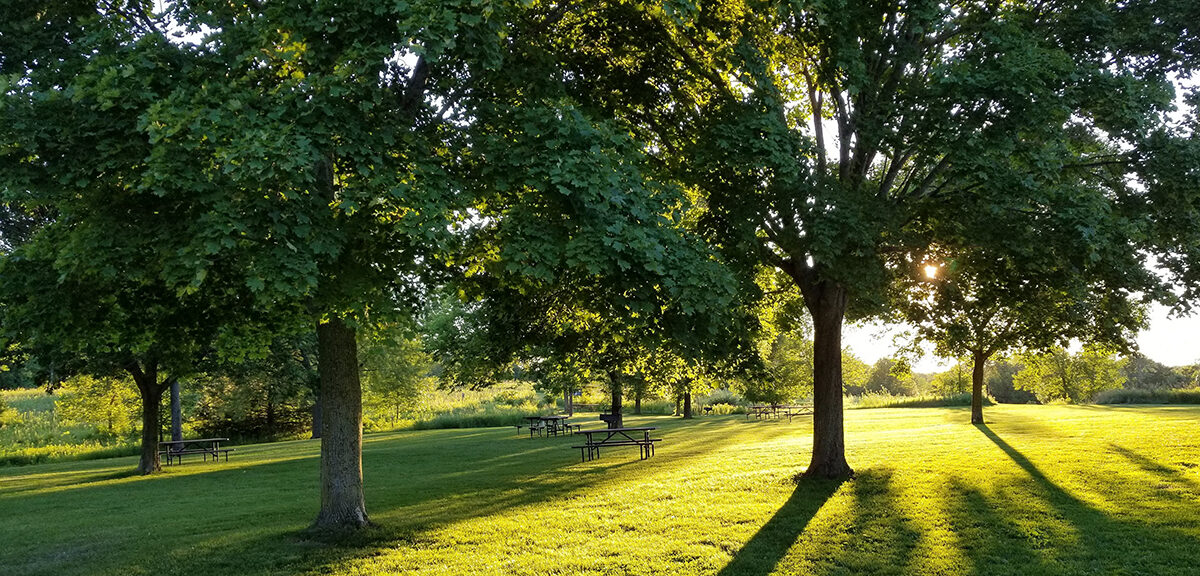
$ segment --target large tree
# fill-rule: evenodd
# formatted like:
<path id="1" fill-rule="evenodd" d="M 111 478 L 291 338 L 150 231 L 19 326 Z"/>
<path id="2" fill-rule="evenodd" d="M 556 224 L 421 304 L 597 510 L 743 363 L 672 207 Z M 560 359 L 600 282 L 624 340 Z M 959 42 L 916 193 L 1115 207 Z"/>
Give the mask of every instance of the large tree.
<path id="1" fill-rule="evenodd" d="M 323 411 L 321 528 L 355 527 L 367 523 L 361 477 L 361 398 L 356 341 L 356 326 L 396 314 L 406 316 L 421 293 L 418 276 L 432 272 L 463 206 L 451 173 L 462 145 L 454 141 L 465 110 L 465 82 L 472 67 L 489 65 L 504 22 L 490 17 L 491 7 L 470 3 L 248 3 L 172 2 L 156 13 L 157 2 L 29 2 L 5 17 L 1 35 L 4 76 L 4 200 L 52 207 L 74 241 L 46 253 L 61 269 L 63 252 L 117 278 L 98 290 L 132 294 L 153 287 L 155 297 L 129 300 L 174 310 L 191 300 L 204 304 L 239 293 L 247 305 L 224 316 L 196 314 L 179 325 L 153 333 L 160 344 L 197 330 L 221 328 L 216 346 L 227 348 L 254 319 L 234 312 L 265 315 L 288 330 L 317 326 Z M 111 249 L 112 244 L 144 247 L 145 254 Z M 122 344 L 145 347 L 146 338 L 131 334 Z M 80 241 L 79 228 L 95 233 Z M 143 367 L 147 382 L 156 371 Z M 103 223 L 118 224 L 100 234 Z"/>
<path id="2" fill-rule="evenodd" d="M 996 221 L 1022 221 L 1033 211 L 1083 223 L 1105 218 L 1126 219 L 1146 225 L 1122 248 L 1126 253 L 1170 252 L 1169 269 L 1177 279 L 1194 272 L 1195 234 L 1174 217 L 1172 227 L 1146 224 L 1177 207 L 1195 213 L 1194 170 L 1153 161 L 1149 152 L 1174 149 L 1178 158 L 1190 153 L 1185 136 L 1171 126 L 1172 74 L 1188 72 L 1194 64 L 1196 4 L 1173 0 L 1048 2 L 963 2 L 875 0 L 820 0 L 808 2 L 728 2 L 703 6 L 585 3 L 558 11 L 552 48 L 583 44 L 567 61 L 572 92 L 598 110 L 625 118 L 653 138 L 652 153 L 691 177 L 707 209 L 701 228 L 731 263 L 772 266 L 785 273 L 800 290 L 814 326 L 814 444 L 807 477 L 848 476 L 842 421 L 841 332 L 844 318 L 879 314 L 892 279 L 910 273 L 891 264 L 890 256 L 927 245 L 929 224 L 975 210 Z M 1067 195 L 1050 174 L 1075 183 Z M 1081 225 L 1073 233 L 1085 241 L 1093 231 Z"/>

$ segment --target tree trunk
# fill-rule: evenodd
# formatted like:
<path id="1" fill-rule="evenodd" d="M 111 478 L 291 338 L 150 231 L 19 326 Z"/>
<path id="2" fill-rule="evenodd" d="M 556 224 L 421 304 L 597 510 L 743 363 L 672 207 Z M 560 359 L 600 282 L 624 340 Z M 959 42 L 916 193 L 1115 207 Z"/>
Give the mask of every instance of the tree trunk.
<path id="1" fill-rule="evenodd" d="M 814 328 L 814 347 L 813 370 L 814 395 L 813 418 L 814 423 L 812 456 L 809 466 L 803 475 L 810 478 L 843 478 L 854 474 L 845 458 L 843 415 L 843 398 L 841 352 L 841 332 L 847 301 L 846 288 L 826 282 L 805 293 L 805 303 L 813 318 Z"/>
<path id="2" fill-rule="evenodd" d="M 356 529 L 369 524 L 364 501 L 361 461 L 362 439 L 362 402 L 355 329 L 348 325 L 338 316 L 318 324 L 319 375 L 321 382 L 322 425 L 321 446 L 321 509 L 312 527 L 316 530 L 339 530 Z"/>
<path id="3" fill-rule="evenodd" d="M 567 416 L 572 416 L 573 414 L 572 390 L 568 387 L 564 387 L 564 411 Z"/>
<path id="4" fill-rule="evenodd" d="M 131 365 L 128 369 L 139 391 L 142 406 L 141 455 L 137 470 L 138 474 L 147 475 L 152 474 L 161 470 L 158 447 L 160 431 L 160 413 L 162 397 L 165 387 L 157 381 L 157 368 L 151 366 L 144 369 L 135 363 Z"/>
<path id="5" fill-rule="evenodd" d="M 639 391 L 635 396 L 635 415 L 642 415 L 642 395 Z"/>
<path id="6" fill-rule="evenodd" d="M 182 435 L 181 392 L 181 384 L 177 378 L 170 378 L 170 399 L 171 421 L 171 441 L 182 441 Z"/>
<path id="7" fill-rule="evenodd" d="M 609 428 L 618 428 L 622 427 L 622 412 L 623 394 L 621 381 L 616 374 L 610 372 L 611 392 L 611 405 L 610 414 L 616 418 L 609 422 Z"/>
<path id="8" fill-rule="evenodd" d="M 985 367 L 988 357 L 983 351 L 975 351 L 973 355 L 972 390 L 971 419 L 971 424 L 983 424 L 984 422 L 982 407 L 983 388 Z"/>
<path id="9" fill-rule="evenodd" d="M 692 398 L 690 390 L 686 390 L 683 395 L 683 419 L 692 419 L 693 417 Z"/>

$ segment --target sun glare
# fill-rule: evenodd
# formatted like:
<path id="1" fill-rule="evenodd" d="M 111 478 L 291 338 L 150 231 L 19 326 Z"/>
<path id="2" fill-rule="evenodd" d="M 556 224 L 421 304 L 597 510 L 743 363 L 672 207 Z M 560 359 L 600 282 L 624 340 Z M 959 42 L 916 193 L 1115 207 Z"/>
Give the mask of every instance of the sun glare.
<path id="1" fill-rule="evenodd" d="M 924 266 L 925 275 L 927 279 L 936 279 L 938 274 L 938 265 L 929 264 Z"/>

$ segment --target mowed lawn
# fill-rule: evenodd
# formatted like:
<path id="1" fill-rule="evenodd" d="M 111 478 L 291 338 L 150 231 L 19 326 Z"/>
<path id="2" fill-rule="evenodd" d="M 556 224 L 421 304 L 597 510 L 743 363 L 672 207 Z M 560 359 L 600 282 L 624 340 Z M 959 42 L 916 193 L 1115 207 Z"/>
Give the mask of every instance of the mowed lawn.
<path id="1" fill-rule="evenodd" d="M 72 575 L 197 574 L 944 574 L 1197 574 L 1200 555 L 1200 407 L 1120 407 L 1000 406 L 987 409 L 988 425 L 970 426 L 966 409 L 877 409 L 846 412 L 848 455 L 858 475 L 848 482 L 793 483 L 809 457 L 811 420 L 757 422 L 739 416 L 705 417 L 688 422 L 666 417 L 633 417 L 630 424 L 658 426 L 663 440 L 654 458 L 640 462 L 635 448 L 610 449 L 600 460 L 581 464 L 571 438 L 519 438 L 512 428 L 403 432 L 366 436 L 363 460 L 368 510 L 375 526 L 347 540 L 312 539 L 302 531 L 317 512 L 318 443 L 305 441 L 241 447 L 226 464 L 185 463 L 151 479 L 129 476 L 133 458 L 0 469 L 0 573 Z"/>

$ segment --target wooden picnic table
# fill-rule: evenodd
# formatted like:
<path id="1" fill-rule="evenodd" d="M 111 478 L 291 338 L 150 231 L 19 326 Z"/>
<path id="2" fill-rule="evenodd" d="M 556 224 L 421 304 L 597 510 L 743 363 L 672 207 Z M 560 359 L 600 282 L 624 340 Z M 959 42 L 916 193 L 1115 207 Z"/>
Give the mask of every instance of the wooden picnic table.
<path id="1" fill-rule="evenodd" d="M 587 437 L 583 445 L 571 446 L 581 450 L 581 461 L 589 461 L 599 457 L 601 448 L 638 445 L 641 459 L 646 459 L 654 454 L 654 443 L 662 440 L 651 438 L 649 432 L 655 430 L 657 427 L 625 427 L 623 428 L 609 428 L 578 431 L 574 433 Z"/>
<path id="2" fill-rule="evenodd" d="M 788 416 L 789 423 L 794 416 L 809 414 L 812 412 L 811 407 L 802 405 L 785 405 L 773 404 L 771 405 L 752 405 L 747 413 L 747 420 L 752 415 L 757 419 L 772 417 Z"/>
<path id="3" fill-rule="evenodd" d="M 571 425 L 566 422 L 569 417 L 564 415 L 556 415 L 542 416 L 527 416 L 523 417 L 529 422 L 530 437 L 532 438 L 536 430 L 540 436 L 544 431 L 547 435 L 552 434 L 557 435 L 561 432 L 565 432 Z"/>
<path id="4" fill-rule="evenodd" d="M 183 455 L 192 454 L 201 454 L 206 462 L 209 455 L 213 456 L 214 462 L 219 460 L 220 455 L 224 454 L 227 462 L 229 452 L 234 450 L 230 448 L 221 448 L 221 442 L 227 442 L 230 438 L 203 438 L 174 441 L 159 442 L 160 451 L 166 458 L 168 466 L 174 461 L 181 464 Z"/>

